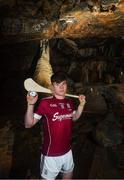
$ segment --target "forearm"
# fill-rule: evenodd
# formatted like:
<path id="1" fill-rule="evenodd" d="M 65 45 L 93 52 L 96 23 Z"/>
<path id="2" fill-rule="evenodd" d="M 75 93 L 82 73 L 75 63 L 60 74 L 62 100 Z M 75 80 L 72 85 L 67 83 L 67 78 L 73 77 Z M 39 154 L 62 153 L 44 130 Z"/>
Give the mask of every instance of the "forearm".
<path id="1" fill-rule="evenodd" d="M 25 128 L 31 128 L 35 123 L 34 116 L 33 118 L 34 105 L 28 104 L 27 106 L 27 110 L 25 114 Z"/>
<path id="2" fill-rule="evenodd" d="M 80 118 L 81 115 L 83 111 L 85 104 L 85 102 L 81 102 L 83 103 L 80 103 L 77 109 L 73 115 L 73 119 L 74 121 Z"/>

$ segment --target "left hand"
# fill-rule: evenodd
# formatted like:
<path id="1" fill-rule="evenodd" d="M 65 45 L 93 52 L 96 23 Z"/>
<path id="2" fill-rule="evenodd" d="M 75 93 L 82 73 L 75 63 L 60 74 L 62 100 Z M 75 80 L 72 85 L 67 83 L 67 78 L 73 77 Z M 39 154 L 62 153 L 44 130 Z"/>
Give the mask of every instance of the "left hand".
<path id="1" fill-rule="evenodd" d="M 81 104 L 85 104 L 86 103 L 86 99 L 85 95 L 79 95 L 79 100 Z"/>

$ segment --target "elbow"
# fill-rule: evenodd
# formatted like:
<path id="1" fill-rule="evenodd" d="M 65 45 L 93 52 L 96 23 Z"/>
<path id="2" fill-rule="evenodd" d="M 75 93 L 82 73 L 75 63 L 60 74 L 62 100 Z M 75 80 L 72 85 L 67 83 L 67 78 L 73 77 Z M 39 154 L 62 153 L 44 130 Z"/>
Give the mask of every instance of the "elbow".
<path id="1" fill-rule="evenodd" d="M 32 124 L 29 124 L 25 123 L 25 128 L 27 129 L 32 127 Z"/>
<path id="2" fill-rule="evenodd" d="M 79 119 L 79 118 L 75 116 L 74 118 L 73 116 L 73 121 L 75 121 Z"/>
<path id="3" fill-rule="evenodd" d="M 73 121 L 77 121 L 81 116 L 81 114 L 75 114 L 75 116 L 73 116 Z"/>
<path id="4" fill-rule="evenodd" d="M 25 117 L 24 122 L 25 129 L 26 128 L 31 128 L 33 125 L 33 121 L 34 123 L 33 119 L 30 119 Z"/>
<path id="5" fill-rule="evenodd" d="M 26 130 L 27 129 L 32 127 L 28 125 L 25 125 Z"/>

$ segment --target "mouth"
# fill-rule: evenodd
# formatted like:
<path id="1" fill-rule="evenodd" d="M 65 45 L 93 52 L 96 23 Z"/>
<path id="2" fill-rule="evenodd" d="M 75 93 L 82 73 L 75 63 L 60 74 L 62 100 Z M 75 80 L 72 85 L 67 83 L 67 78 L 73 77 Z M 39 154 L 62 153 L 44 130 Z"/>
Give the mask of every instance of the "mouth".
<path id="1" fill-rule="evenodd" d="M 64 91 L 60 91 L 59 94 L 64 95 L 66 93 Z"/>

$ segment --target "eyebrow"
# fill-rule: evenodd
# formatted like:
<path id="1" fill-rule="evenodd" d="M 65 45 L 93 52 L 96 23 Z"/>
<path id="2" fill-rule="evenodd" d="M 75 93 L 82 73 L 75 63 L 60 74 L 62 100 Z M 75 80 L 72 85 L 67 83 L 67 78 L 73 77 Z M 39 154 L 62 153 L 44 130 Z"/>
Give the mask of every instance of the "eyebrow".
<path id="1" fill-rule="evenodd" d="M 67 83 L 66 81 L 61 81 L 63 82 L 53 82 L 56 84 L 62 84 L 60 83 L 64 84 L 68 84 Z"/>

